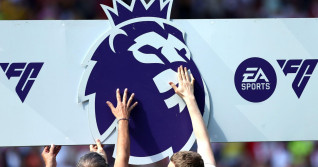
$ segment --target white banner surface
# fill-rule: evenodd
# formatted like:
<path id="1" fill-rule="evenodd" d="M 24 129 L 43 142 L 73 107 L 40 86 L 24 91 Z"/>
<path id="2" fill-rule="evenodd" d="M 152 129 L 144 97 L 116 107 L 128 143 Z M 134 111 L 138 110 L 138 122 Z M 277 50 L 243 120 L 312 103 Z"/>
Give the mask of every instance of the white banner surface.
<path id="1" fill-rule="evenodd" d="M 315 69 L 318 57 L 318 23 L 316 19 L 241 19 L 239 20 L 173 20 L 172 22 L 186 33 L 186 43 L 191 53 L 191 56 L 204 80 L 210 96 L 210 114 L 208 128 L 212 142 L 267 141 L 318 140 L 318 105 L 317 101 L 318 93 L 318 73 Z M 81 82 L 87 68 L 84 62 L 93 46 L 111 27 L 109 21 L 0 21 L 0 130 L 1 134 L 0 146 L 26 146 L 45 145 L 53 143 L 60 145 L 78 145 L 94 143 L 93 135 L 90 129 L 87 104 L 82 102 L 79 98 Z M 268 83 L 272 92 L 259 95 L 245 92 L 257 89 L 267 89 Z M 264 66 L 244 61 L 251 58 L 260 58 L 261 65 L 263 61 L 269 62 Z M 112 135 L 104 143 L 115 143 L 116 136 Z M 271 78 L 275 78 L 269 71 L 268 64 L 273 68 L 276 76 L 275 83 Z M 24 92 L 28 86 L 27 81 L 33 81 L 28 92 Z M 18 86 L 25 73 L 26 80 Z M 235 81 L 235 75 L 240 75 L 241 80 Z M 238 91 L 244 83 L 246 90 Z M 246 71 L 239 74 L 239 67 Z M 37 70 L 38 75 L 31 77 Z M 264 84 L 256 84 L 259 80 Z"/>

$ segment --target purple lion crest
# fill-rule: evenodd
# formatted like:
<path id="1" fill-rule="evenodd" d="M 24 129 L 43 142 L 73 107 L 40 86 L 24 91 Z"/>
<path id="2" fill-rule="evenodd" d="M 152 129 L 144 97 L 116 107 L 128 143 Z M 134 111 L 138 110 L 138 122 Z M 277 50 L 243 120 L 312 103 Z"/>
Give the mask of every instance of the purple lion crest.
<path id="1" fill-rule="evenodd" d="M 176 69 L 181 65 L 188 67 L 196 80 L 195 85 L 195 95 L 201 112 L 206 121 L 209 115 L 209 98 L 206 90 L 205 85 L 195 64 L 191 58 L 191 54 L 185 42 L 185 33 L 180 30 L 174 23 L 170 21 L 170 13 L 173 0 L 153 0 L 147 3 L 142 0 L 133 0 L 130 6 L 119 0 L 113 0 L 114 9 L 103 5 L 102 6 L 110 21 L 111 29 L 107 32 L 97 41 L 88 54 L 84 63 L 87 67 L 80 86 L 79 93 L 79 98 L 81 102 L 88 101 L 88 107 L 90 128 L 94 138 L 98 138 L 106 143 L 110 136 L 114 135 L 117 123 L 114 116 L 105 102 L 110 101 L 114 104 L 116 104 L 115 90 L 120 87 L 121 92 L 126 88 L 132 93 L 136 93 L 135 100 L 139 102 L 136 108 L 132 111 L 129 126 L 131 145 L 131 151 L 130 164 L 146 164 L 158 161 L 173 154 L 181 150 L 189 150 L 192 146 L 195 140 L 193 133 L 192 126 L 189 114 L 185 104 L 181 98 L 177 95 L 168 83 L 171 81 L 178 84 Z"/>

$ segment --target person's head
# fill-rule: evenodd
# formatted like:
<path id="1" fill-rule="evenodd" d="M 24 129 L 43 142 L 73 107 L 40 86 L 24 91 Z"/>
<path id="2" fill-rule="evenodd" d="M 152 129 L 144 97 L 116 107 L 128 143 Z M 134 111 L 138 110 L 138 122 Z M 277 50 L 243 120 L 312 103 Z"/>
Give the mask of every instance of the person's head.
<path id="1" fill-rule="evenodd" d="M 174 154 L 173 155 L 170 160 L 168 167 L 204 167 L 204 163 L 203 160 L 199 154 L 195 152 L 189 151 L 181 151 Z"/>
<path id="2" fill-rule="evenodd" d="M 92 152 L 88 153 L 81 157 L 77 164 L 77 167 L 108 167 L 108 165 L 105 159 L 99 154 L 95 152 Z"/>

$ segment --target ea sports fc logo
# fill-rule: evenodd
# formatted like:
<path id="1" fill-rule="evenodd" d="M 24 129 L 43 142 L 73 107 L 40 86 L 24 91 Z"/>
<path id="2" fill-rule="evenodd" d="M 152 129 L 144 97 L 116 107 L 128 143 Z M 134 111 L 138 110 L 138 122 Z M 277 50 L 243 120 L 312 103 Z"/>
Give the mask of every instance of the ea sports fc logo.
<path id="1" fill-rule="evenodd" d="M 82 102 L 88 101 L 88 108 L 89 124 L 93 137 L 109 143 L 108 139 L 112 137 L 116 128 L 117 122 L 111 111 L 105 102 L 109 101 L 116 105 L 116 99 L 115 92 L 118 87 L 121 91 L 128 87 L 128 91 L 136 94 L 135 98 L 138 102 L 138 106 L 131 112 L 129 126 L 131 147 L 130 150 L 131 155 L 129 161 L 130 164 L 149 164 L 171 156 L 175 152 L 182 150 L 189 150 L 195 141 L 191 121 L 187 107 L 183 100 L 176 94 L 169 84 L 169 81 L 177 83 L 177 68 L 181 65 L 188 68 L 196 80 L 194 87 L 194 91 L 198 105 L 204 120 L 208 120 L 210 112 L 209 97 L 206 87 L 194 62 L 185 40 L 186 35 L 177 25 L 170 21 L 170 12 L 172 5 L 172 0 L 151 0 L 148 4 L 143 0 L 133 0 L 131 5 L 127 5 L 121 0 L 113 0 L 114 8 L 102 6 L 108 16 L 111 29 L 107 31 L 98 39 L 93 44 L 84 62 L 87 67 L 83 76 L 79 90 L 79 100 Z"/>
<path id="2" fill-rule="evenodd" d="M 0 63 L 0 66 L 3 71 L 6 75 L 9 80 L 16 77 L 20 79 L 16 87 L 15 91 L 23 104 L 30 91 L 36 79 L 37 78 L 44 63 L 42 62 L 34 62 L 28 63 L 24 62 L 21 62 L 17 63 Z"/>
<path id="3" fill-rule="evenodd" d="M 238 67 L 236 71 L 234 80 L 237 91 L 243 98 L 251 102 L 261 102 L 266 100 L 272 95 L 275 90 L 277 82 L 277 77 L 274 69 L 269 62 L 261 58 L 254 57 L 247 59 L 241 63 Z"/>

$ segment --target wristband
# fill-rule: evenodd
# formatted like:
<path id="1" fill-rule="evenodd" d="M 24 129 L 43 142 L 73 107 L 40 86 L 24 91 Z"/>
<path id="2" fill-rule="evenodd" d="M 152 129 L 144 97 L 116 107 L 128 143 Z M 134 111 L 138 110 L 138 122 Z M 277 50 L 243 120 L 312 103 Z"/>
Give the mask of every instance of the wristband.
<path id="1" fill-rule="evenodd" d="M 118 121 L 125 120 L 129 122 L 129 119 L 125 118 L 120 118 L 122 119 L 118 119 L 117 124 L 120 122 Z"/>

